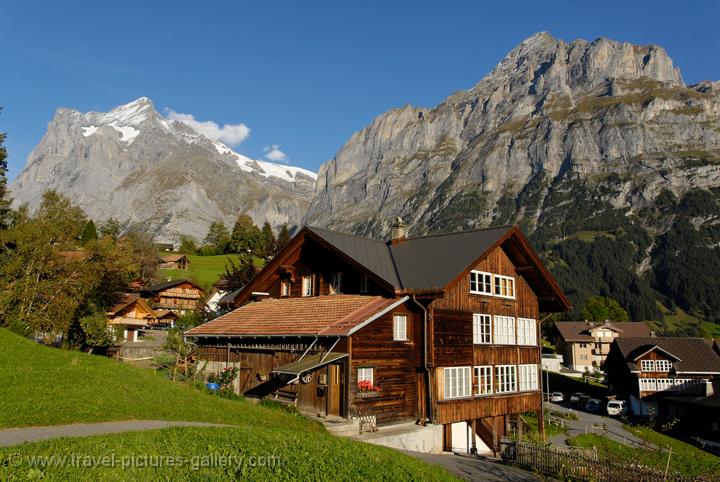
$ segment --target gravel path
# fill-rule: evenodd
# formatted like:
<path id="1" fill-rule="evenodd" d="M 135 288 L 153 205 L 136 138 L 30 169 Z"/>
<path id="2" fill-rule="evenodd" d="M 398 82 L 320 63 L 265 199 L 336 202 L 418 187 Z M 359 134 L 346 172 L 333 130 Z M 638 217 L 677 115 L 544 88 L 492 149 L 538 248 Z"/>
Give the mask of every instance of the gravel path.
<path id="1" fill-rule="evenodd" d="M 618 419 L 586 412 L 572 408 L 568 408 L 573 406 L 565 403 L 561 404 L 545 402 L 545 407 L 557 412 L 566 412 L 571 409 L 578 417 L 578 420 L 566 419 L 567 428 L 566 433 L 560 434 L 550 438 L 549 441 L 557 445 L 564 447 L 568 447 L 566 440 L 575 436 L 587 433 L 593 433 L 604 436 L 610 439 L 629 446 L 648 445 L 644 441 L 626 430 L 623 426 L 623 422 Z"/>
<path id="2" fill-rule="evenodd" d="M 443 467 L 452 474 L 464 480 L 470 481 L 497 482 L 531 482 L 553 480 L 523 469 L 506 465 L 499 461 L 492 459 L 446 453 L 440 454 L 430 454 L 407 451 L 402 451 L 406 454 L 425 462 Z"/>
<path id="3" fill-rule="evenodd" d="M 0 430 L 0 448 L 28 442 L 33 442 L 62 437 L 83 437 L 95 435 L 162 429 L 174 427 L 234 427 L 229 425 L 196 422 L 149 420 L 132 420 L 130 421 L 106 422 L 86 424 L 76 424 L 49 426 L 16 428 Z"/>

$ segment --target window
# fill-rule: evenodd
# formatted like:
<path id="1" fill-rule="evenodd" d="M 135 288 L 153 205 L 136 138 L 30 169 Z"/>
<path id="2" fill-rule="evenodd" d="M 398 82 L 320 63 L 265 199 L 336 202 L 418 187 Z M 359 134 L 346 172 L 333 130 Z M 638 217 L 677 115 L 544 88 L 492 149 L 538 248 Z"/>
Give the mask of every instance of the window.
<path id="1" fill-rule="evenodd" d="M 655 360 L 641 360 L 641 371 L 646 372 L 651 372 L 655 371 Z"/>
<path id="2" fill-rule="evenodd" d="M 330 289 L 331 294 L 341 293 L 342 289 L 342 272 L 335 272 L 332 276 L 331 282 Z"/>
<path id="3" fill-rule="evenodd" d="M 517 320 L 517 344 L 522 345 L 530 345 L 534 346 L 537 345 L 536 322 L 537 321 L 533 319 L 519 318 Z"/>
<path id="4" fill-rule="evenodd" d="M 494 342 L 497 344 L 515 344 L 515 318 L 504 316 L 494 316 Z"/>
<path id="5" fill-rule="evenodd" d="M 360 292 L 363 293 L 367 293 L 368 291 L 368 276 L 366 275 L 362 275 L 360 279 Z"/>
<path id="6" fill-rule="evenodd" d="M 407 315 L 401 314 L 395 314 L 393 317 L 393 339 L 396 341 L 407 341 Z"/>
<path id="7" fill-rule="evenodd" d="M 527 364 L 518 366 L 519 376 L 519 391 L 538 390 L 538 373 L 536 364 Z"/>
<path id="8" fill-rule="evenodd" d="M 492 394 L 492 366 L 475 366 L 474 369 L 474 381 L 476 393 L 478 395 L 483 395 Z"/>
<path id="9" fill-rule="evenodd" d="M 313 281 L 313 276 L 302 276 L 302 296 L 305 297 L 313 296 L 314 292 Z"/>
<path id="10" fill-rule="evenodd" d="M 640 378 L 639 381 L 639 385 L 640 391 L 657 391 L 657 386 L 656 379 L 652 378 Z"/>
<path id="11" fill-rule="evenodd" d="M 491 344 L 491 319 L 490 315 L 480 314 L 473 314 L 473 344 Z"/>
<path id="12" fill-rule="evenodd" d="M 656 380 L 657 384 L 657 390 L 659 391 L 668 390 L 672 389 L 673 385 L 673 381 L 672 379 L 664 378 L 659 378 Z"/>
<path id="13" fill-rule="evenodd" d="M 669 372 L 672 368 L 672 363 L 668 360 L 656 360 L 655 363 L 655 371 L 660 372 Z"/>
<path id="14" fill-rule="evenodd" d="M 453 367 L 444 369 L 444 399 L 466 397 L 471 395 L 471 385 L 470 367 Z"/>
<path id="15" fill-rule="evenodd" d="M 494 275 L 495 286 L 495 290 L 494 295 L 507 298 L 515 298 L 515 282 L 514 278 L 500 275 Z"/>
<path id="16" fill-rule="evenodd" d="M 516 391 L 516 365 L 500 365 L 495 367 L 495 389 L 496 393 L 504 393 Z"/>
<path id="17" fill-rule="evenodd" d="M 370 384 L 374 386 L 374 369 L 371 367 L 362 367 L 358 368 L 357 379 L 358 384 L 365 381 L 370 382 Z"/>
<path id="18" fill-rule="evenodd" d="M 470 276 L 470 292 L 475 294 L 479 294 L 492 295 L 492 274 L 484 272 L 478 271 L 471 271 Z"/>
<path id="19" fill-rule="evenodd" d="M 282 297 L 286 297 L 290 296 L 290 282 L 288 281 L 281 281 L 281 295 Z"/>

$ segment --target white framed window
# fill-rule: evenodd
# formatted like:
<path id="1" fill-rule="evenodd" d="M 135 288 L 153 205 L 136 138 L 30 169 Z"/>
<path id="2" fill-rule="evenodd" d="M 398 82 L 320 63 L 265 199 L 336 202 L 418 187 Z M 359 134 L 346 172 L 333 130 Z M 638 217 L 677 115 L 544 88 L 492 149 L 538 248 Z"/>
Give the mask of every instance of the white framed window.
<path id="1" fill-rule="evenodd" d="M 473 344 L 490 344 L 492 341 L 491 320 L 491 316 L 486 314 L 473 314 Z"/>
<path id="2" fill-rule="evenodd" d="M 657 391 L 657 383 L 655 378 L 639 378 L 639 387 L 640 391 Z"/>
<path id="3" fill-rule="evenodd" d="M 528 345 L 537 346 L 537 328 L 535 319 L 521 318 L 517 318 L 517 345 Z"/>
<path id="4" fill-rule="evenodd" d="M 393 340 L 398 341 L 407 341 L 407 315 L 403 314 L 395 314 L 393 317 Z"/>
<path id="5" fill-rule="evenodd" d="M 468 397 L 471 395 L 472 387 L 472 382 L 471 378 L 470 367 L 452 367 L 450 368 L 444 368 L 444 398 L 447 399 L 464 397 Z"/>
<path id="6" fill-rule="evenodd" d="M 515 344 L 515 318 L 506 316 L 494 316 L 494 344 Z"/>
<path id="7" fill-rule="evenodd" d="M 516 365 L 499 365 L 495 367 L 495 393 L 504 393 L 516 391 Z"/>
<path id="8" fill-rule="evenodd" d="M 359 367 L 357 374 L 357 383 L 364 382 L 370 382 L 370 384 L 374 386 L 374 368 L 370 367 Z"/>
<path id="9" fill-rule="evenodd" d="M 654 372 L 655 370 L 655 360 L 641 360 L 641 371 L 646 372 Z"/>
<path id="10" fill-rule="evenodd" d="M 672 362 L 668 360 L 656 360 L 655 363 L 655 371 L 660 372 L 669 372 L 672 368 Z"/>
<path id="11" fill-rule="evenodd" d="M 313 277 L 312 276 L 302 276 L 302 297 L 309 297 L 314 295 Z"/>
<path id="12" fill-rule="evenodd" d="M 515 278 L 506 276 L 495 274 L 497 275 L 493 275 L 494 279 L 494 294 L 501 297 L 508 298 L 515 298 Z"/>
<path id="13" fill-rule="evenodd" d="M 361 293 L 367 293 L 368 291 L 368 276 L 365 274 L 361 276 L 360 281 L 360 287 L 359 289 Z"/>
<path id="14" fill-rule="evenodd" d="M 332 276 L 330 288 L 331 294 L 342 293 L 342 272 L 335 272 Z"/>
<path id="15" fill-rule="evenodd" d="M 492 295 L 492 274 L 490 273 L 479 271 L 471 271 L 470 276 L 470 292 L 475 294 L 479 294 Z"/>
<path id="16" fill-rule="evenodd" d="M 285 280 L 281 281 L 281 295 L 282 297 L 286 297 L 290 296 L 290 282 L 288 281 Z"/>
<path id="17" fill-rule="evenodd" d="M 656 380 L 657 386 L 657 390 L 660 391 L 668 390 L 672 389 L 674 384 L 672 379 L 666 378 L 659 378 Z"/>
<path id="18" fill-rule="evenodd" d="M 536 364 L 525 364 L 521 365 L 518 365 L 519 377 L 518 375 L 519 383 L 519 391 L 536 390 L 538 389 L 538 372 Z"/>
<path id="19" fill-rule="evenodd" d="M 485 395 L 493 393 L 492 382 L 493 375 L 492 374 L 492 366 L 478 366 L 474 367 L 474 379 L 475 391 L 476 395 Z"/>

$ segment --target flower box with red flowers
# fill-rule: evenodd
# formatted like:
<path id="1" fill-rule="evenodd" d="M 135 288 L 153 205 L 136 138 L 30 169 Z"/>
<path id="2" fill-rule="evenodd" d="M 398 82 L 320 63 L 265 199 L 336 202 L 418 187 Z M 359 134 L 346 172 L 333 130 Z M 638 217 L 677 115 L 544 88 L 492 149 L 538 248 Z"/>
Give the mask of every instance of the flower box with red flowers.
<path id="1" fill-rule="evenodd" d="M 356 396 L 360 398 L 373 397 L 378 395 L 380 388 L 376 386 L 373 386 L 372 382 L 368 381 L 369 380 L 365 380 L 357 383 L 357 389 Z"/>

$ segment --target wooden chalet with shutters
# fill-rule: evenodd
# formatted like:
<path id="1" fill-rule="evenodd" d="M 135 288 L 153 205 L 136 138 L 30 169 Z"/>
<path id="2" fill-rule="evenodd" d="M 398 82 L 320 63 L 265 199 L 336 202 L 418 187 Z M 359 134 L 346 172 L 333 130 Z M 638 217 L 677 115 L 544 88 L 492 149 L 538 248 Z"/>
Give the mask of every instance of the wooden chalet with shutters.
<path id="1" fill-rule="evenodd" d="M 539 313 L 569 310 L 569 303 L 518 227 L 506 226 L 451 234 L 405 238 L 405 227 L 398 218 L 389 242 L 306 227 L 231 301 L 235 310 L 185 333 L 199 345 L 199 355 L 218 370 L 228 364 L 240 367 L 237 393 L 290 401 L 307 413 L 356 419 L 380 426 L 398 421 L 411 421 L 434 426 L 441 433 L 444 449 L 474 450 L 495 449 L 512 416 L 535 411 L 541 417 Z"/>
<path id="2" fill-rule="evenodd" d="M 205 294 L 203 289 L 198 285 L 191 281 L 183 279 L 170 280 L 145 287 L 141 290 L 141 294 L 148 299 L 154 309 L 170 310 L 181 316 L 187 312 L 192 311 L 199 307 L 203 301 Z"/>

